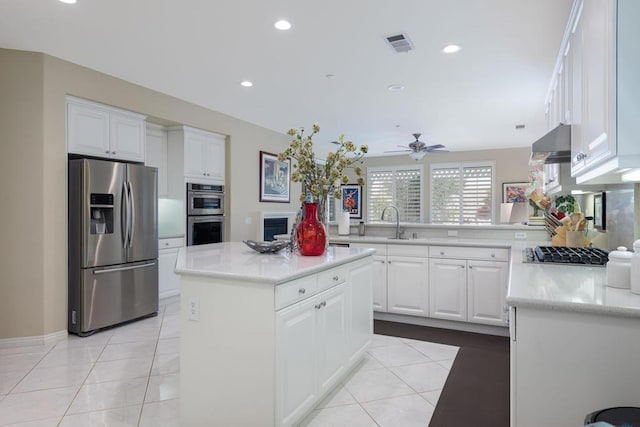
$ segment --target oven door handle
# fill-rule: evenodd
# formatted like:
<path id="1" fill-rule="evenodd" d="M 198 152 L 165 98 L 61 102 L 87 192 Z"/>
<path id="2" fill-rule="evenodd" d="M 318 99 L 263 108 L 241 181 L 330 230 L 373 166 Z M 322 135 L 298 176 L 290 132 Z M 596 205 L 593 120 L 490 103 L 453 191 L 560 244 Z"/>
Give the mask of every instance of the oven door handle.
<path id="1" fill-rule="evenodd" d="M 188 217 L 190 221 L 195 223 L 208 222 L 222 222 L 224 221 L 224 217 L 223 215 L 213 216 L 201 217 L 192 217 L 194 216 Z"/>
<path id="2" fill-rule="evenodd" d="M 196 191 L 189 191 L 189 196 L 193 197 L 194 196 L 212 198 L 220 198 L 225 194 L 223 193 L 214 192 Z"/>

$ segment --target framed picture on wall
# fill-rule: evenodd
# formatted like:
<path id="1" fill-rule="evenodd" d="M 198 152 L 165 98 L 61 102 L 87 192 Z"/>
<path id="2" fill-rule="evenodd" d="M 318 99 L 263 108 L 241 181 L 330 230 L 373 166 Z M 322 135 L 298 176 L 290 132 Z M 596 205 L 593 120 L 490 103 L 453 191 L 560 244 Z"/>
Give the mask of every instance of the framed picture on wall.
<path id="1" fill-rule="evenodd" d="M 503 203 L 528 202 L 528 198 L 525 194 L 525 191 L 529 184 L 528 182 L 508 182 L 502 184 L 503 188 Z"/>
<path id="2" fill-rule="evenodd" d="M 362 186 L 354 184 L 341 185 L 341 207 L 342 211 L 348 211 L 350 215 L 350 218 L 358 219 L 362 219 Z"/>
<path id="3" fill-rule="evenodd" d="M 595 194 L 594 197 L 594 209 L 593 218 L 594 228 L 600 231 L 604 231 L 606 228 L 606 199 L 604 191 L 603 193 Z"/>
<path id="4" fill-rule="evenodd" d="M 277 155 L 270 153 L 260 151 L 260 202 L 273 202 L 290 203 L 290 186 L 291 160 L 279 161 Z"/>

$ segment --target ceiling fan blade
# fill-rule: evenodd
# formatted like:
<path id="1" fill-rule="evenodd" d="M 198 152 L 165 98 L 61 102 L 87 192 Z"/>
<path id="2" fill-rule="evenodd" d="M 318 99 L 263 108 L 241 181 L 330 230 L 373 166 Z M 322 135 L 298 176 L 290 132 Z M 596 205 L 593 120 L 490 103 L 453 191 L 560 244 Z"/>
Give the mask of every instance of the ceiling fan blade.
<path id="1" fill-rule="evenodd" d="M 434 144 L 436 145 L 432 145 L 424 147 L 424 150 L 431 151 L 438 149 L 445 148 L 445 146 L 441 144 Z"/>
<path id="2" fill-rule="evenodd" d="M 387 153 L 402 152 L 410 152 L 414 150 L 406 149 L 404 150 L 388 150 L 383 152 Z"/>
<path id="3" fill-rule="evenodd" d="M 426 149 L 426 148 L 422 150 L 422 151 L 430 153 L 445 153 L 450 151 L 448 150 L 437 149 L 431 150 L 433 149 Z"/>

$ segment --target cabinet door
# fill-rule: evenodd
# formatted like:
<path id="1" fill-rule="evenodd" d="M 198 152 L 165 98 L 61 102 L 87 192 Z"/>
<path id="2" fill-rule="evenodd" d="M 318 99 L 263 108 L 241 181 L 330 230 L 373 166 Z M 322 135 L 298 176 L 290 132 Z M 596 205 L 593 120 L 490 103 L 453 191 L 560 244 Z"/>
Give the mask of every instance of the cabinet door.
<path id="1" fill-rule="evenodd" d="M 100 157 L 111 157 L 111 152 L 109 142 L 109 112 L 101 109 L 72 103 L 67 103 L 67 131 L 68 153 L 82 154 Z"/>
<path id="2" fill-rule="evenodd" d="M 276 397 L 276 419 L 278 425 L 290 426 L 310 409 L 316 400 L 316 379 L 315 368 L 317 361 L 316 351 L 317 345 L 316 318 L 316 298 L 311 298 L 276 312 Z"/>
<path id="3" fill-rule="evenodd" d="M 428 262 L 426 258 L 401 257 L 397 256 L 388 256 L 387 274 L 388 280 L 387 284 L 388 298 L 387 303 L 389 312 L 412 315 L 424 316 L 428 316 Z"/>
<path id="4" fill-rule="evenodd" d="M 583 147 L 587 150 L 585 160 L 586 166 L 603 161 L 615 155 L 616 151 L 615 141 L 613 137 L 610 118 L 613 113 L 610 109 L 614 88 L 611 83 L 615 79 L 611 72 L 616 70 L 612 65 L 615 61 L 613 25 L 614 26 L 614 2 L 598 0 L 584 0 L 582 18 L 584 23 L 583 70 L 584 83 L 583 114 L 583 128 L 585 143 Z"/>
<path id="5" fill-rule="evenodd" d="M 467 261 L 463 260 L 447 259 L 431 259 L 429 265 L 430 313 L 430 317 L 453 320 L 465 321 L 467 317 L 467 294 L 466 265 Z"/>
<path id="6" fill-rule="evenodd" d="M 146 141 L 146 148 L 145 165 L 158 168 L 158 196 L 163 197 L 168 195 L 168 190 L 167 186 L 168 182 L 167 178 L 167 174 L 168 160 L 167 162 L 168 144 L 166 132 L 160 129 L 152 128 L 147 128 Z"/>
<path id="7" fill-rule="evenodd" d="M 315 306 L 317 319 L 317 337 L 316 348 L 318 360 L 317 367 L 319 394 L 325 393 L 335 385 L 345 370 L 347 335 L 346 303 L 345 290 L 346 285 L 342 284 L 321 293 L 314 298 L 316 302 Z"/>
<path id="8" fill-rule="evenodd" d="M 184 154 L 185 158 L 184 171 L 184 175 L 188 177 L 199 178 L 207 178 L 207 165 L 206 150 L 208 139 L 204 136 L 198 133 L 192 133 L 186 130 L 184 131 Z"/>
<path id="9" fill-rule="evenodd" d="M 571 102 L 572 116 L 571 139 L 571 175 L 574 176 L 580 173 L 584 167 L 584 157 L 586 154 L 586 150 L 584 146 L 583 111 L 583 40 L 584 26 L 582 18 L 582 5 L 580 5 L 577 15 L 576 21 L 570 37 L 571 47 L 570 53 L 572 66 L 571 73 L 571 81 L 572 95 Z"/>
<path id="10" fill-rule="evenodd" d="M 347 312 L 348 326 L 348 349 L 347 364 L 351 365 L 356 360 L 365 352 L 372 338 L 373 332 L 373 312 L 371 308 L 372 298 L 372 281 L 374 278 L 372 264 L 366 263 L 352 267 L 349 272 L 347 280 L 349 293 L 348 298 Z M 383 264 L 375 261 L 373 265 Z M 385 292 L 386 290 L 386 274 L 385 276 Z"/>
<path id="11" fill-rule="evenodd" d="M 387 257 L 383 256 L 373 255 L 373 276 L 372 280 L 373 294 L 373 311 L 387 312 Z"/>
<path id="12" fill-rule="evenodd" d="M 502 326 L 506 326 L 504 309 L 506 297 L 508 276 L 508 263 L 504 262 L 482 261 L 470 261 L 468 263 L 467 277 L 468 287 L 468 321 L 472 322 Z"/>
<path id="13" fill-rule="evenodd" d="M 164 298 L 180 294 L 179 283 L 180 285 L 180 276 L 174 272 L 179 250 L 180 249 L 165 249 L 158 252 L 158 276 L 159 298 Z"/>
<path id="14" fill-rule="evenodd" d="M 140 117 L 112 112 L 110 114 L 110 140 L 111 154 L 115 158 L 132 161 L 144 162 L 146 126 L 144 119 Z"/>
<path id="15" fill-rule="evenodd" d="M 213 135 L 212 138 L 204 144 L 204 156 L 206 163 L 205 171 L 208 178 L 219 180 L 225 180 L 225 143 L 224 138 L 219 138 Z"/>

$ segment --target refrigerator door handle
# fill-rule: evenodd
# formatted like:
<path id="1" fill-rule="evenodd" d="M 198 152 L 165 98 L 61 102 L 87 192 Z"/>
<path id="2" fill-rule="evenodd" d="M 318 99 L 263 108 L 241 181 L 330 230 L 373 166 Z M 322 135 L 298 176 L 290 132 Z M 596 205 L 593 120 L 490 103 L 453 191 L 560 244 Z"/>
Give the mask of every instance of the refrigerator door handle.
<path id="1" fill-rule="evenodd" d="M 125 271 L 143 268 L 151 267 L 157 264 L 154 262 L 150 262 L 152 263 L 149 263 L 138 265 L 133 266 L 121 267 L 109 269 L 94 270 L 93 274 L 97 275 L 115 272 Z"/>
<path id="2" fill-rule="evenodd" d="M 123 237 L 123 248 L 127 248 L 129 240 L 129 210 L 128 208 L 129 202 L 127 184 L 126 180 L 123 184 L 122 198 L 121 221 L 121 225 Z"/>
<path id="3" fill-rule="evenodd" d="M 135 208 L 135 200 L 132 183 L 128 181 L 129 190 L 130 204 L 130 230 L 129 243 L 129 247 L 132 247 L 132 242 L 134 237 L 135 231 L 135 219 L 136 215 Z"/>

